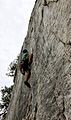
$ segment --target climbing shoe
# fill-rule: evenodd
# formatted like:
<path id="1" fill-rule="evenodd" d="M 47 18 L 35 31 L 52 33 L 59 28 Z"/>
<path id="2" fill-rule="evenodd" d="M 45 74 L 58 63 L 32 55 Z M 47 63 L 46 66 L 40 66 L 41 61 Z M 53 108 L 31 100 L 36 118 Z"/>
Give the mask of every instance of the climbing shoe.
<path id="1" fill-rule="evenodd" d="M 23 83 L 29 88 L 31 88 L 31 85 L 26 81 Z"/>

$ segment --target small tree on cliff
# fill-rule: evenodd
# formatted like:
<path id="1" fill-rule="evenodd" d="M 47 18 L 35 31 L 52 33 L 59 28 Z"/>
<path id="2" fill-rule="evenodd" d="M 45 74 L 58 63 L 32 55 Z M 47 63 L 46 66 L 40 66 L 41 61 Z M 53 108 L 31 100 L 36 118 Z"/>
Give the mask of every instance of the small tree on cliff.
<path id="1" fill-rule="evenodd" d="M 6 73 L 7 76 L 14 77 L 15 73 L 17 67 L 18 61 L 19 56 L 17 56 L 17 60 L 16 58 L 13 62 L 11 62 L 8 68 L 8 73 Z"/>
<path id="2" fill-rule="evenodd" d="M 9 104 L 11 99 L 11 95 L 13 87 L 13 85 L 9 87 L 4 86 L 6 87 L 2 89 L 1 90 L 2 96 L 0 106 L 0 120 L 5 120 L 8 109 Z M 8 68 L 8 73 L 6 73 L 7 76 L 14 77 L 15 75 L 15 73 L 17 68 L 18 60 L 18 56 L 17 59 L 16 59 L 12 62 L 10 64 Z"/>
<path id="3" fill-rule="evenodd" d="M 6 87 L 1 90 L 2 96 L 2 102 L 0 104 L 0 110 L 1 114 L 0 112 L 0 118 L 3 120 L 5 119 L 8 109 L 9 103 L 10 103 L 12 88 L 13 90 L 13 85 L 10 87 L 8 87 L 4 86 Z"/>

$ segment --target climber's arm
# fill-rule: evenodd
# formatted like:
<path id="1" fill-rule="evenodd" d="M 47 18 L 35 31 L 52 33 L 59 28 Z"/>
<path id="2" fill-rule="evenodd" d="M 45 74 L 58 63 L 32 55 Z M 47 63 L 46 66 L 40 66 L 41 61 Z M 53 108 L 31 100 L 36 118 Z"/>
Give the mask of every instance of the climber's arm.
<path id="1" fill-rule="evenodd" d="M 29 63 L 32 64 L 33 60 L 33 54 L 32 52 L 29 56 Z"/>

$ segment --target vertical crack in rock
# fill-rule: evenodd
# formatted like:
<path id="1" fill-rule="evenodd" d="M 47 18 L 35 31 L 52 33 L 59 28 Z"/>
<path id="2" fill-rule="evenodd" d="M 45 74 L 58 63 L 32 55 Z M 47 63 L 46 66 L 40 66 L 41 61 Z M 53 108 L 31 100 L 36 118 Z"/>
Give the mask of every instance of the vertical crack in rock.
<path id="1" fill-rule="evenodd" d="M 33 120 L 36 120 L 37 108 L 37 103 L 36 103 L 34 112 L 34 116 Z"/>
<path id="2" fill-rule="evenodd" d="M 41 20 L 40 25 L 44 24 L 43 23 L 44 12 L 44 8 L 43 6 L 41 13 Z"/>

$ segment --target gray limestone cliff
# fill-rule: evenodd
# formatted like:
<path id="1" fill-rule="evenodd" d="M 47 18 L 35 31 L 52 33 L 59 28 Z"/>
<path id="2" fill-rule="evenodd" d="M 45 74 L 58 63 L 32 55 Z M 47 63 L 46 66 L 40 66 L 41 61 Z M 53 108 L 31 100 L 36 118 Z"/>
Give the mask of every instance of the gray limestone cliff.
<path id="1" fill-rule="evenodd" d="M 33 88 L 29 89 L 24 85 L 24 78 L 17 67 L 17 72 L 14 79 L 15 83 L 12 95 L 11 101 L 8 112 L 6 120 L 71 120 L 71 0 L 36 0 L 34 8 L 32 12 L 31 17 L 29 23 L 27 35 L 24 42 L 23 47 L 25 46 L 29 51 L 30 53 L 32 47 L 33 51 L 33 62 L 32 66 L 31 77 L 29 81 L 32 87 Z"/>

